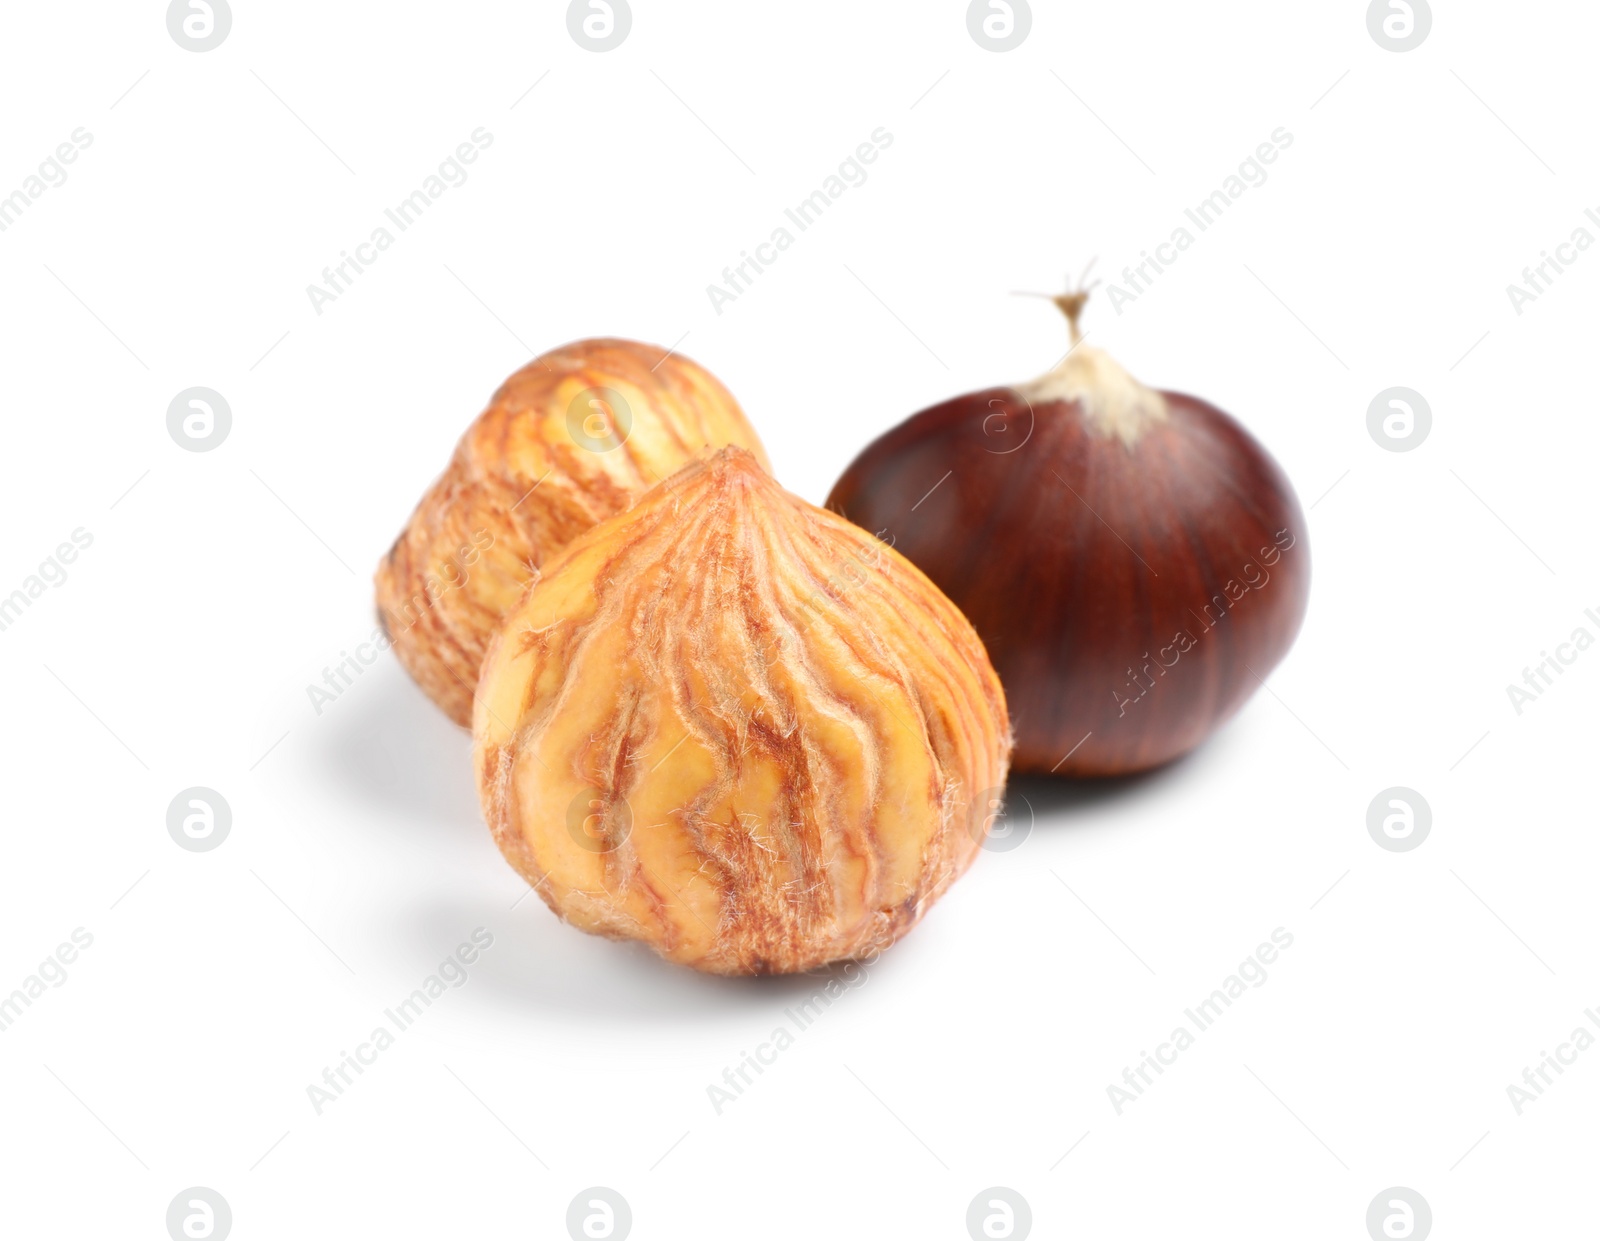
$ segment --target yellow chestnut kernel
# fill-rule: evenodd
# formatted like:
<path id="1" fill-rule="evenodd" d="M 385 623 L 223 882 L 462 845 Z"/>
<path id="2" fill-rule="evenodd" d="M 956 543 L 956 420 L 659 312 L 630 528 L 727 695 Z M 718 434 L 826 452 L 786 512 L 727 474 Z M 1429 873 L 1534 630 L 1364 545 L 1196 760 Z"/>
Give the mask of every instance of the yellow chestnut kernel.
<path id="1" fill-rule="evenodd" d="M 767 464 L 759 440 L 734 399 L 710 373 L 678 354 L 623 339 L 577 341 L 536 359 L 507 379 L 460 441 L 447 471 L 432 485 L 375 574 L 378 612 L 401 663 L 435 703 L 463 727 L 470 726 L 472 698 L 484 652 L 495 630 L 544 563 L 578 534 L 621 510 L 704 448 L 736 443 Z"/>
<path id="2" fill-rule="evenodd" d="M 989 799 L 1005 781 L 1010 735 L 1002 688 L 971 625 L 922 573 L 887 545 L 851 524 L 784 491 L 746 450 L 731 447 L 703 455 L 622 511 L 571 541 L 507 618 L 484 662 L 474 713 L 475 763 L 484 812 L 504 856 L 560 916 L 588 932 L 643 941 L 671 961 L 723 974 L 790 973 L 873 954 L 902 937 L 974 859 L 988 825 Z"/>

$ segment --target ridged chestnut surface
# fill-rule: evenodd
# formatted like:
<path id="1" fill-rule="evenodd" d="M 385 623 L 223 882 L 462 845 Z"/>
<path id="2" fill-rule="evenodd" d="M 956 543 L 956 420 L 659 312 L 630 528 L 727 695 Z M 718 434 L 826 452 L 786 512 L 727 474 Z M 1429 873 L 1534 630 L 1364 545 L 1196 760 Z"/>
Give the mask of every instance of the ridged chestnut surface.
<path id="1" fill-rule="evenodd" d="M 400 661 L 433 701 L 463 727 L 470 726 L 473 693 L 487 642 L 541 565 L 575 536 L 622 509 L 705 447 L 738 444 L 767 464 L 759 440 L 732 396 L 710 373 L 677 353 L 624 339 L 579 341 L 542 355 L 507 379 L 463 437 L 446 472 L 432 485 L 376 573 L 378 611 Z"/>
<path id="2" fill-rule="evenodd" d="M 474 715 L 475 759 L 484 813 L 505 856 L 561 917 L 588 932 L 646 942 L 671 961 L 723 974 L 789 973 L 870 954 L 903 936 L 975 857 L 1006 774 L 1009 736 L 1002 688 L 970 623 L 915 567 L 865 531 L 782 490 L 746 450 L 727 448 L 696 460 L 626 510 L 582 534 L 552 561 L 496 638 L 484 663 Z"/>
<path id="3" fill-rule="evenodd" d="M 1249 697 L 1289 648 L 1302 622 L 1309 588 L 1309 556 L 1302 513 L 1285 475 L 1256 440 L 1229 416 L 1198 398 L 1144 388 L 1104 352 L 1079 344 L 1057 370 L 1030 384 L 994 388 L 959 397 L 916 414 L 864 449 L 835 485 L 827 506 L 893 543 L 963 609 L 981 635 L 1005 687 L 1016 733 L 1015 771 L 1110 776 L 1152 768 L 1190 750 Z"/>

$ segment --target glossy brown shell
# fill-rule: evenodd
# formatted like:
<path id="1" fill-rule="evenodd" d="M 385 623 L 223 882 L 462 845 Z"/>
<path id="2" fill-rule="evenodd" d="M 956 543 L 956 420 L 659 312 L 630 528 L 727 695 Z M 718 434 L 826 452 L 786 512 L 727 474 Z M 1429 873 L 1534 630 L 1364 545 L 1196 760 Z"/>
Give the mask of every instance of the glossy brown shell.
<path id="1" fill-rule="evenodd" d="M 1311 574 L 1303 515 L 1287 478 L 1259 443 L 1227 414 L 1193 397 L 1164 392 L 1167 416 L 1143 430 L 1132 445 L 1090 427 L 1077 401 L 1030 402 L 1014 388 L 994 388 L 952 400 L 918 413 L 865 448 L 834 487 L 827 506 L 891 543 L 957 603 L 981 635 L 1005 688 L 1017 741 L 1014 771 L 1079 775 L 1124 774 L 1157 766 L 1189 751 L 1246 701 L 1290 647 L 1304 617 Z"/>

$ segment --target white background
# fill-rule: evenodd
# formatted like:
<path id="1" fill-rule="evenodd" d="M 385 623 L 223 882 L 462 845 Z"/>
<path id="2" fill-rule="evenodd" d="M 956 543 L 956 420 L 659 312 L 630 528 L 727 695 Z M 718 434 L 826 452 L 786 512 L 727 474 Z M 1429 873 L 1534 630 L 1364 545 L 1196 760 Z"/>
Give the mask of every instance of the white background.
<path id="1" fill-rule="evenodd" d="M 638 1238 L 963 1237 L 973 1195 L 999 1184 L 1028 1199 L 1036 1236 L 1365 1238 L 1367 1205 L 1386 1186 L 1410 1186 L 1431 1203 L 1438 1238 L 1578 1235 L 1592 1223 L 1600 1049 L 1587 1053 L 1519 1117 L 1505 1090 L 1598 1007 L 1594 745 L 1599 652 L 1588 652 L 1519 716 L 1505 690 L 1600 607 L 1593 552 L 1597 250 L 1518 316 L 1505 287 L 1600 208 L 1592 66 L 1600 16 L 1589 4 L 1439 3 L 1425 44 L 1395 55 L 1368 37 L 1364 3 L 1036 4 L 1030 38 L 1004 55 L 977 46 L 960 3 L 636 4 L 628 40 L 602 55 L 574 43 L 561 4 L 235 4 L 232 34 L 213 52 L 183 51 L 148 3 L 7 6 L 0 47 L 0 195 L 15 189 L 79 125 L 94 143 L 0 238 L 2 595 L 82 526 L 94 543 L 0 638 L 8 848 L 0 879 L 0 995 L 82 926 L 95 942 L 0 1039 L 0 1150 L 7 1235 L 158 1238 L 178 1190 L 211 1186 L 232 1205 L 235 1237 L 564 1237 L 567 1203 L 592 1184 L 626 1196 Z M 1027 786 L 1038 820 L 1022 848 L 983 855 L 967 878 L 719 1116 L 707 1092 L 816 982 L 705 979 L 557 922 L 499 857 L 475 805 L 468 746 L 386 655 L 318 715 L 305 689 L 373 630 L 370 571 L 495 385 L 537 351 L 598 333 L 680 345 L 742 400 L 787 486 L 817 503 L 862 444 L 911 412 L 965 390 L 1032 377 L 1065 348 L 1056 311 L 1010 290 L 1055 290 L 1094 256 L 1108 279 L 1168 234 L 1278 126 L 1295 138 L 1269 174 L 1120 316 L 1099 292 L 1086 326 L 1138 376 L 1221 404 L 1273 449 L 1308 508 L 1314 589 L 1299 644 L 1243 712 L 1188 761 L 1112 788 Z M 1105 1090 L 1280 925 L 1295 944 L 1139 1101 L 1116 1114 Z M 494 947 L 320 1117 L 305 1091 L 478 926 Z M 869 175 L 719 316 L 705 291 L 881 125 L 894 136 Z M 348 292 L 316 314 L 305 290 L 481 125 L 493 146 Z M 195 384 L 226 396 L 234 428 L 214 452 L 183 452 L 165 430 L 167 402 Z M 166 833 L 167 803 L 193 784 L 224 794 L 234 827 L 215 852 L 186 853 Z M 1420 449 L 1386 452 L 1366 432 L 1367 403 L 1394 384 L 1424 393 L 1435 421 Z M 1368 802 L 1394 784 L 1426 797 L 1434 828 L 1414 852 L 1385 852 L 1366 832 Z"/>

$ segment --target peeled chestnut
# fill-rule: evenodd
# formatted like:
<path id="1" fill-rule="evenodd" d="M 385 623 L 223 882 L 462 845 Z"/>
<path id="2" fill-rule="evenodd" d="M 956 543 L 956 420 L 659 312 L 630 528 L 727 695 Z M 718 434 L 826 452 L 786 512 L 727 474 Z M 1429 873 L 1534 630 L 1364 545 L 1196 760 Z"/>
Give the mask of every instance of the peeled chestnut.
<path id="1" fill-rule="evenodd" d="M 764 450 L 737 402 L 714 376 L 682 355 L 626 339 L 595 339 L 575 342 L 538 357 L 508 378 L 462 437 L 449 466 L 428 491 L 378 569 L 375 581 L 379 614 L 399 660 L 424 691 L 457 723 L 469 727 L 479 668 L 491 637 L 544 563 L 577 535 L 620 511 L 707 446 L 743 445 L 765 466 Z"/>
<path id="2" fill-rule="evenodd" d="M 722 974 L 791 973 L 874 955 L 906 934 L 974 860 L 992 821 L 991 803 L 1005 779 L 1009 732 L 1001 686 L 969 622 L 910 563 L 857 527 L 784 491 L 748 450 L 730 446 L 698 457 L 623 511 L 578 536 L 550 561 L 489 646 L 474 706 L 475 758 L 484 813 L 506 858 L 562 918 L 591 933 L 642 941 L 671 961 Z"/>
<path id="3" fill-rule="evenodd" d="M 1146 388 L 1104 352 L 1082 344 L 1077 321 L 1086 293 L 1053 298 L 1069 318 L 1074 346 L 1056 369 L 1032 382 L 966 394 L 916 414 L 865 448 L 835 485 L 827 506 L 894 545 L 954 601 L 978 630 L 1004 686 L 1016 737 L 1013 771 L 1085 776 L 1125 774 L 1155 767 L 1191 750 L 1244 703 L 1288 650 L 1303 620 L 1311 576 L 1304 518 L 1288 480 L 1263 447 L 1230 416 L 1195 397 Z"/>

